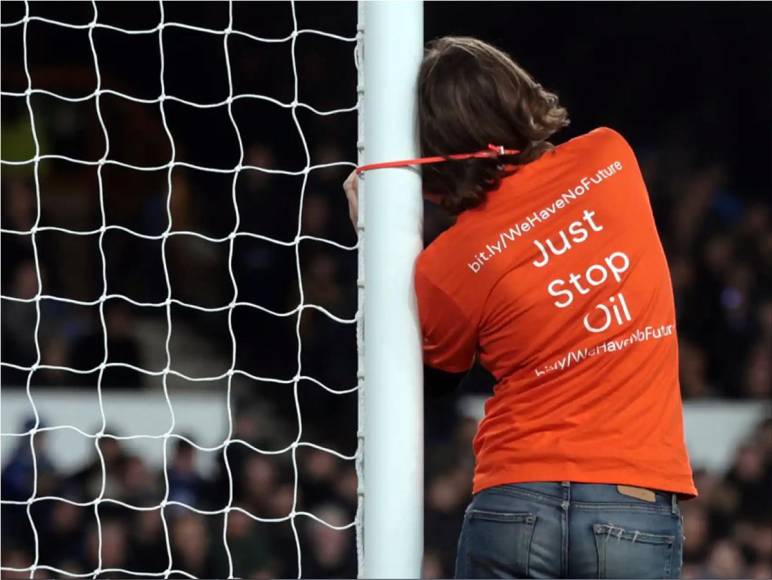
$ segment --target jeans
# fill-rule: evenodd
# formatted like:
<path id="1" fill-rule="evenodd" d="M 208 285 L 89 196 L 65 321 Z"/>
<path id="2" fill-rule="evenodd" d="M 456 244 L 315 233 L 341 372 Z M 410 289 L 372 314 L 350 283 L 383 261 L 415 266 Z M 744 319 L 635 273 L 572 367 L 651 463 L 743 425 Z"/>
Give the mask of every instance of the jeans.
<path id="1" fill-rule="evenodd" d="M 466 512 L 459 542 L 456 565 L 456 578 L 679 578 L 681 573 L 683 540 L 681 515 L 676 494 L 657 491 L 653 502 L 621 494 L 615 485 L 563 482 L 511 483 L 476 493 Z"/>

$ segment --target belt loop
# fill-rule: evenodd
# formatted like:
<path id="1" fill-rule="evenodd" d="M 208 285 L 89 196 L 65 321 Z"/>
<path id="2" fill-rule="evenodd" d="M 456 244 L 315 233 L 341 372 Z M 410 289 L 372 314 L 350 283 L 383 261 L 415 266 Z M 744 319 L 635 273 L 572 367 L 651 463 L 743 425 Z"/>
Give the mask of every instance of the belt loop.
<path id="1" fill-rule="evenodd" d="M 672 513 L 674 514 L 679 514 L 678 498 L 677 494 L 672 492 L 671 497 L 671 501 Z"/>

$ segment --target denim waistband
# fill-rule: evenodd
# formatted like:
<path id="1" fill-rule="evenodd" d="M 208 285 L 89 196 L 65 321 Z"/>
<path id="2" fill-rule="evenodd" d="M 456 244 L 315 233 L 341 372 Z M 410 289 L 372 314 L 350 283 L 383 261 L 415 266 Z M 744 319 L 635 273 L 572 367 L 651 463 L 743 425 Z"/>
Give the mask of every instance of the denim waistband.
<path id="1" fill-rule="evenodd" d="M 670 507 L 673 513 L 678 513 L 678 494 L 671 492 L 652 490 L 656 496 L 654 502 L 648 502 L 621 494 L 616 484 L 585 483 L 564 481 L 565 482 L 534 482 L 506 484 L 485 490 L 479 493 L 495 492 L 508 493 L 506 492 L 533 494 L 558 503 L 569 500 L 573 503 L 615 503 L 631 501 Z"/>

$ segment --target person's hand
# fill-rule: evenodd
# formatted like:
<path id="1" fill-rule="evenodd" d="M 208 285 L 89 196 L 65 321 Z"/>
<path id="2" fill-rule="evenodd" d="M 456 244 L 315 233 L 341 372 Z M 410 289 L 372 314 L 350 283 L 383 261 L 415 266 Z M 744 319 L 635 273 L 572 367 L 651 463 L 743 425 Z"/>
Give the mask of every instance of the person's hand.
<path id="1" fill-rule="evenodd" d="M 343 184 L 343 188 L 347 198 L 349 207 L 349 213 L 352 224 L 356 230 L 357 226 L 358 214 L 358 183 L 359 179 L 355 169 L 347 178 Z"/>

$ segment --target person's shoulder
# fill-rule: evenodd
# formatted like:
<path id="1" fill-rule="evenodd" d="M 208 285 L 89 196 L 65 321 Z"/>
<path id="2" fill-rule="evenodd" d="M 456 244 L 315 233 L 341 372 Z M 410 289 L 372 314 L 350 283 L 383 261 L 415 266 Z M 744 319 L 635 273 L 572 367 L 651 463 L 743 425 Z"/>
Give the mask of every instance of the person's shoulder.
<path id="1" fill-rule="evenodd" d="M 604 150 L 616 148 L 631 149 L 630 145 L 623 135 L 615 129 L 605 126 L 601 126 L 581 135 L 575 137 L 561 145 L 561 147 L 568 148 L 576 148 L 580 149 L 589 148 L 597 150 Z"/>

